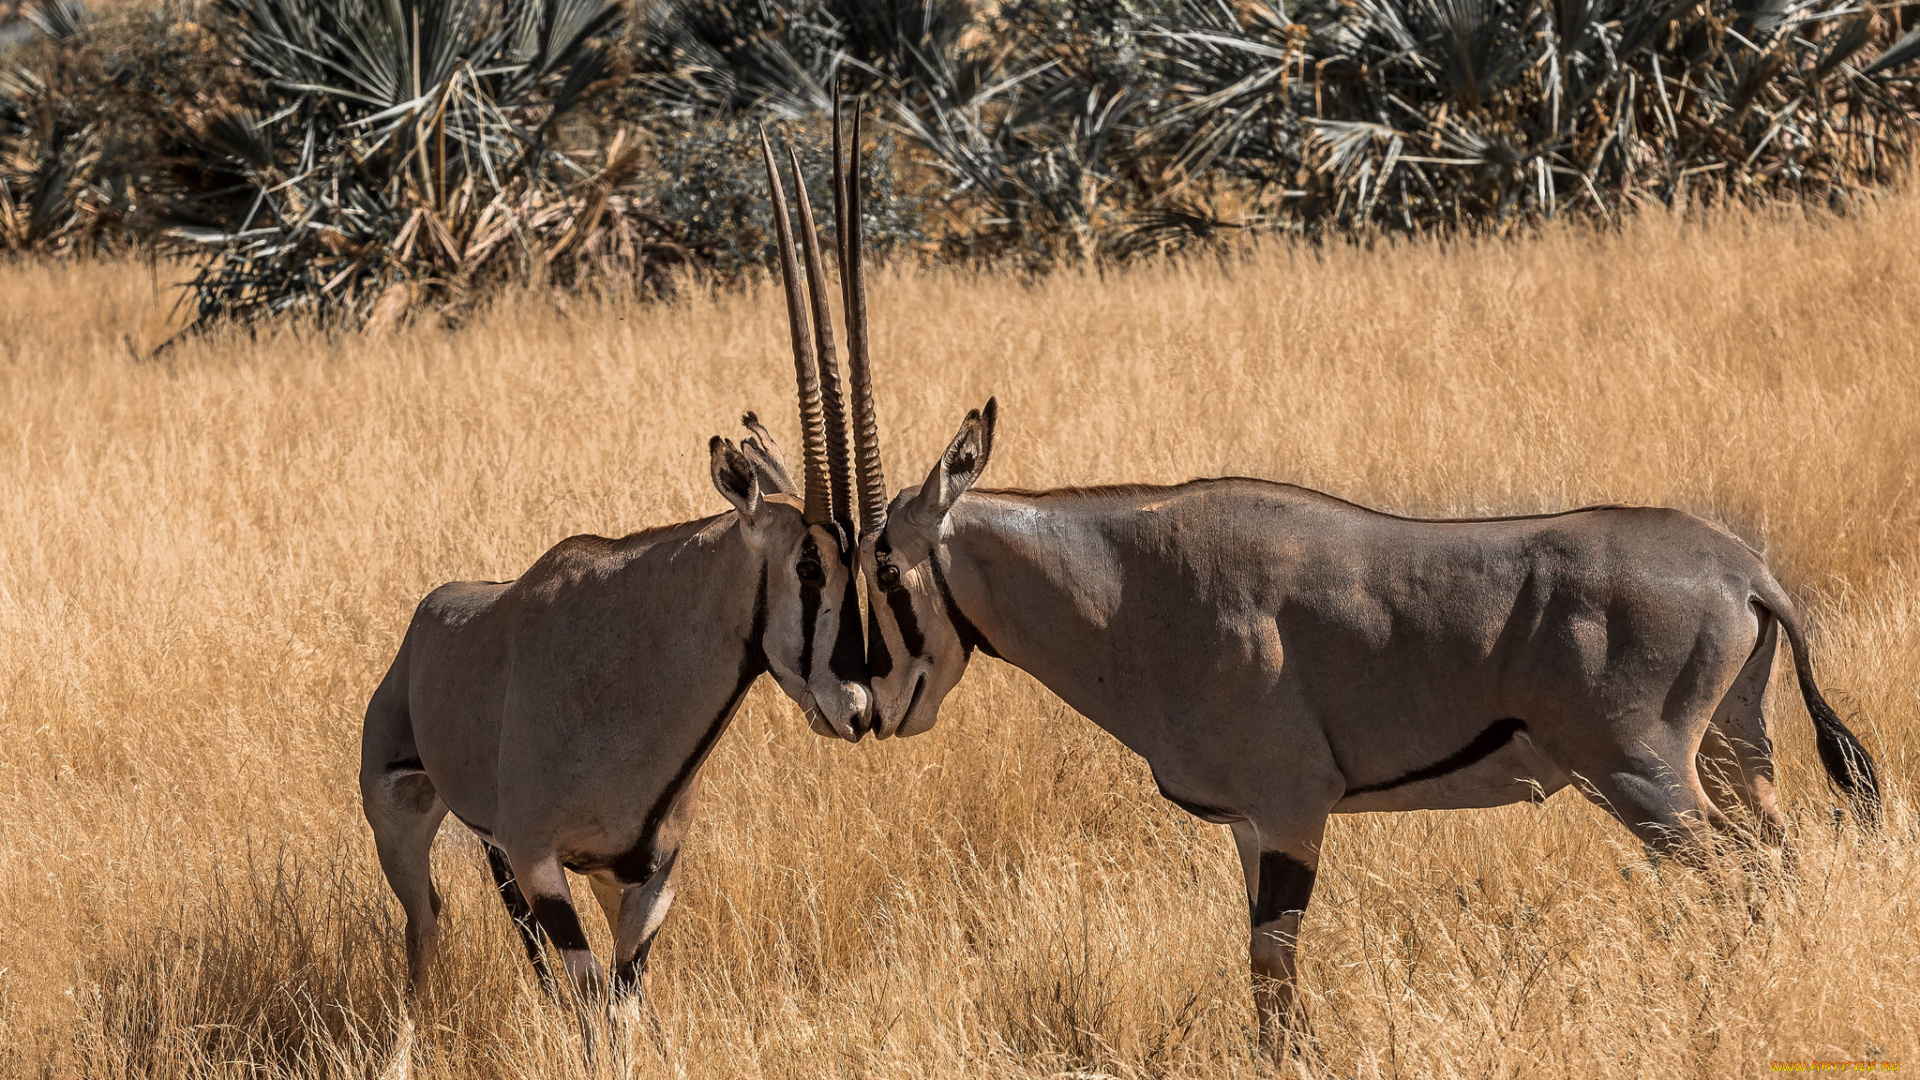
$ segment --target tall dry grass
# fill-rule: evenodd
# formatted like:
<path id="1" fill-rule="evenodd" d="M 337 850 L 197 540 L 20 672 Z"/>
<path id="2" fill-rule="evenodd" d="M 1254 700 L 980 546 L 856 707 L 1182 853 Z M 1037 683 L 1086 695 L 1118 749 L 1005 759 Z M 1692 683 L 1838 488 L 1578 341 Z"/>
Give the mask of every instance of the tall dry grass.
<path id="1" fill-rule="evenodd" d="M 1810 609 L 1820 678 L 1882 761 L 1896 805 L 1880 839 L 1833 828 L 1802 708 L 1788 691 L 1773 704 L 1800 874 L 1729 891 L 1685 871 L 1649 869 L 1625 832 L 1569 792 L 1541 807 L 1335 819 L 1305 935 L 1305 974 L 1324 1076 L 1744 1076 L 1789 1059 L 1907 1059 L 1920 1054 L 1920 867 L 1911 797 L 1920 747 L 1920 354 L 1920 202 L 1899 201 L 1849 220 L 1730 218 L 1700 226 L 1647 218 L 1618 236 L 1559 234 L 1521 243 L 1317 253 L 1275 246 L 1234 262 L 1058 276 L 1036 285 L 961 275 L 883 274 L 873 295 L 880 402 L 895 483 L 917 478 L 966 408 L 997 392 L 1004 414 L 989 483 L 1027 485 L 1241 473 L 1293 480 L 1386 508 L 1432 514 L 1535 511 L 1607 499 L 1676 504 L 1728 523 L 1761 548 Z M 0 1076 L 360 1076 L 390 1064 L 401 1019 L 399 914 L 377 871 L 354 785 L 360 712 L 420 594 L 448 578 L 509 578 L 570 532 L 618 532 L 722 509 L 706 478 L 704 440 L 753 406 L 792 432 L 781 310 L 770 292 L 649 307 L 562 310 L 527 297 L 456 333 L 419 329 L 381 340 L 298 334 L 189 343 L 155 364 L 131 358 L 165 333 L 169 293 L 134 266 L 0 268 L 0 901 Z M 1013 669 L 980 658 L 933 734 L 858 748 L 819 740 L 763 681 L 713 758 L 678 905 L 655 952 L 650 1004 L 598 1066 L 648 1077 L 1255 1075 L 1242 889 L 1228 835 L 1162 803 L 1139 762 Z M 427 1002 L 407 1061 L 419 1077 L 566 1076 L 584 1071 L 570 1014 L 538 996 L 470 838 L 449 825 L 437 853 L 450 908 L 444 990 Z"/>

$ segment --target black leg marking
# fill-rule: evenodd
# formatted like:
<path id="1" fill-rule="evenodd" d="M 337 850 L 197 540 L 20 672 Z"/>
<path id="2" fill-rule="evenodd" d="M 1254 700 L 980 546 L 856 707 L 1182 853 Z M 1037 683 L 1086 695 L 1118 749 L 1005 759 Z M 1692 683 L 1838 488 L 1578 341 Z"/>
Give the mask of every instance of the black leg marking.
<path id="1" fill-rule="evenodd" d="M 650 937 L 641 943 L 633 957 L 619 965 L 613 980 L 613 996 L 616 1001 L 621 1000 L 630 995 L 637 995 L 641 993 L 645 968 L 654 937 Z"/>
<path id="2" fill-rule="evenodd" d="M 1251 909 L 1251 922 L 1256 928 L 1289 912 L 1305 912 L 1317 877 L 1316 869 L 1294 856 L 1279 851 L 1262 851 L 1259 861 L 1259 890 Z"/>
<path id="3" fill-rule="evenodd" d="M 640 943 L 633 957 L 618 964 L 613 981 L 613 990 L 616 1001 L 630 993 L 636 994 L 640 992 L 647 957 L 659 929 L 657 924 L 653 933 Z M 679 854 L 677 848 L 660 861 L 652 877 L 640 886 L 644 890 L 653 887 L 657 882 L 660 891 L 655 893 L 654 904 L 671 903 L 671 896 L 662 901 L 662 893 L 670 885 Z"/>
<path id="4" fill-rule="evenodd" d="M 1501 749 L 1515 736 L 1526 729 L 1525 721 L 1509 718 L 1497 721 L 1484 730 L 1459 751 L 1432 765 L 1408 772 L 1385 782 L 1348 788 L 1345 794 L 1351 796 L 1382 791 L 1438 778 L 1473 765 Z"/>
<path id="5" fill-rule="evenodd" d="M 844 593 L 835 641 L 829 664 L 831 672 L 838 678 L 848 681 L 865 681 L 868 677 L 864 642 L 862 638 L 857 587 L 851 566 Z"/>
<path id="6" fill-rule="evenodd" d="M 576 911 L 568 899 L 537 894 L 532 900 L 531 908 L 540 926 L 559 949 L 566 951 L 588 950 L 588 942 Z"/>
<path id="7" fill-rule="evenodd" d="M 553 978 L 541 944 L 539 927 L 535 921 L 533 912 L 515 878 L 505 852 L 490 844 L 483 844 L 498 892 L 521 937 L 524 949 L 543 986 L 553 986 Z"/>
<path id="8" fill-rule="evenodd" d="M 649 879 L 662 861 L 655 855 L 654 844 L 657 822 L 650 816 L 641 835 L 628 850 L 608 861 L 604 868 L 612 873 L 616 879 L 624 885 L 636 885 Z M 665 806 L 671 806 L 671 799 L 663 800 Z M 678 788 L 669 788 L 670 797 Z M 603 868 L 596 866 L 588 870 Z"/>

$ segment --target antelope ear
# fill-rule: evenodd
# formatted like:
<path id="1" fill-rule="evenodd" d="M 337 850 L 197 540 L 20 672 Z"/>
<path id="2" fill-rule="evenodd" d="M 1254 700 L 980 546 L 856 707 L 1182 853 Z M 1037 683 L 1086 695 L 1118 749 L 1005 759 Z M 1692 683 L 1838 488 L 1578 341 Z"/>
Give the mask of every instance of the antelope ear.
<path id="1" fill-rule="evenodd" d="M 764 505 L 759 477 L 753 461 L 730 441 L 714 435 L 709 444 L 711 475 L 716 488 L 733 506 L 750 532 Z"/>
<path id="2" fill-rule="evenodd" d="M 890 521 L 887 532 L 896 550 L 913 563 L 932 551 L 946 517 L 957 500 L 979 479 L 989 461 L 997 415 L 997 399 L 990 398 L 983 409 L 971 411 L 919 490 Z"/>

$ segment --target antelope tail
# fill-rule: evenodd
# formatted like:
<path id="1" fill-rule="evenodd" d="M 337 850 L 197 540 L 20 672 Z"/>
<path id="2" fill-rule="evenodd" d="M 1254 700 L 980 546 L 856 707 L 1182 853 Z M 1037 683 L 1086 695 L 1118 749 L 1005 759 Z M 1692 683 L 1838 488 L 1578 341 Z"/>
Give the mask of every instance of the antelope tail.
<path id="1" fill-rule="evenodd" d="M 1881 807 L 1881 796 L 1876 767 L 1867 749 L 1827 703 L 1814 680 L 1809 648 L 1790 602 L 1777 584 L 1769 580 L 1755 592 L 1754 603 L 1780 623 L 1790 644 L 1798 684 L 1806 707 L 1814 726 L 1818 753 L 1830 782 L 1847 796 L 1858 820 L 1869 828 L 1877 824 Z"/>

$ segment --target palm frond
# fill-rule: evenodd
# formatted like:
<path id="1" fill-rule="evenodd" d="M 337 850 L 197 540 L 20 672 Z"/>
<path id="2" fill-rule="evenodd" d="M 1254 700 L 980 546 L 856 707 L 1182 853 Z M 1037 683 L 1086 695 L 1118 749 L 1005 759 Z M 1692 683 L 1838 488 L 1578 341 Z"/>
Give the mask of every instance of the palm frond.
<path id="1" fill-rule="evenodd" d="M 264 98 L 255 108 L 213 113 L 197 129 L 205 149 L 234 168 L 206 170 L 169 192 L 171 235 L 190 250 L 219 245 L 194 280 L 199 324 L 303 308 L 357 321 L 407 302 L 457 306 L 487 281 L 588 272 L 580 253 L 595 252 L 596 264 L 625 276 L 642 273 L 653 223 L 642 205 L 622 190 L 634 174 L 632 143 L 617 137 L 596 170 L 550 147 L 544 134 L 612 70 L 605 49 L 596 42 L 619 12 L 605 0 L 225 0 L 240 29 L 242 57 L 262 76 Z"/>
<path id="2" fill-rule="evenodd" d="M 1873 76 L 1899 68 L 1920 56 L 1920 26 L 1908 32 L 1890 46 L 1860 73 L 1866 76 Z"/>

